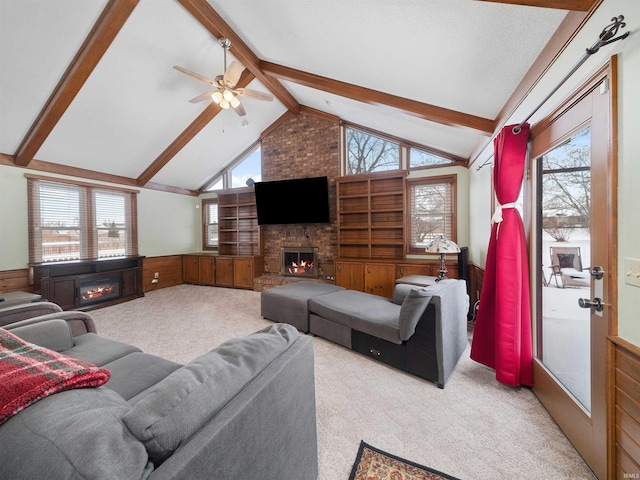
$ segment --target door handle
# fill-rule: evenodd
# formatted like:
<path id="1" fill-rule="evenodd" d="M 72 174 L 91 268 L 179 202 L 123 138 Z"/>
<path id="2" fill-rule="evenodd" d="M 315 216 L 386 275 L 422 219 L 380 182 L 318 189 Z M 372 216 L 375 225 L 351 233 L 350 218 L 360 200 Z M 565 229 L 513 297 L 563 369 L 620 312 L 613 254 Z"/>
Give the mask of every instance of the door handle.
<path id="1" fill-rule="evenodd" d="M 591 299 L 579 298 L 578 303 L 581 308 L 594 308 L 598 312 L 602 312 L 605 304 L 602 301 L 602 299 L 595 297 L 592 301 Z"/>
<path id="2" fill-rule="evenodd" d="M 600 266 L 594 266 L 590 273 L 596 280 L 600 280 L 603 278 L 604 274 L 604 269 Z"/>

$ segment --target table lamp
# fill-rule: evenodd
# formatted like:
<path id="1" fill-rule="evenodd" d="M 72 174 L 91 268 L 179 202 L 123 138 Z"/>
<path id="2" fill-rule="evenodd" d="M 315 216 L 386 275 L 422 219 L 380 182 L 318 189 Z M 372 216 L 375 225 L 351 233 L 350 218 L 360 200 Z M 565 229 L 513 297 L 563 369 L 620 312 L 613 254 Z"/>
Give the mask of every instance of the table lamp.
<path id="1" fill-rule="evenodd" d="M 438 277 L 436 278 L 436 282 L 446 278 L 446 273 L 447 271 L 445 263 L 445 254 L 450 253 L 456 253 L 460 252 L 460 249 L 456 243 L 450 240 L 445 239 L 444 235 L 442 235 L 432 241 L 425 247 L 425 252 L 430 253 L 436 253 L 440 255 L 440 268 L 438 272 Z"/>

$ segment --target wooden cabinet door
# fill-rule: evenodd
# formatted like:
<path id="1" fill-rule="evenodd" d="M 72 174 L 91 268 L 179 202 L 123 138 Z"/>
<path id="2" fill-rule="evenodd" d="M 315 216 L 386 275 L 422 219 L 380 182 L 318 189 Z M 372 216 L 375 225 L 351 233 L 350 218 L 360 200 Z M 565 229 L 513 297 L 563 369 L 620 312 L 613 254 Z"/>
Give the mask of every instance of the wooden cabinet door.
<path id="1" fill-rule="evenodd" d="M 197 284 L 199 281 L 199 257 L 195 255 L 185 255 L 183 258 L 183 281 L 186 283 L 192 283 Z"/>
<path id="2" fill-rule="evenodd" d="M 438 266 L 435 264 L 399 264 L 396 268 L 396 278 L 400 278 L 412 275 L 437 276 L 438 272 Z"/>
<path id="3" fill-rule="evenodd" d="M 364 291 L 367 293 L 383 296 L 389 298 L 393 298 L 393 293 L 395 281 L 395 264 L 369 263 L 365 265 L 364 284 Z"/>
<path id="4" fill-rule="evenodd" d="M 234 286 L 234 261 L 232 257 L 217 257 L 216 260 L 215 277 L 216 281 L 216 285 L 225 286 Z"/>
<path id="5" fill-rule="evenodd" d="M 349 262 L 337 261 L 335 264 L 335 284 L 344 288 L 353 290 L 364 291 L 364 264 L 361 262 Z"/>
<path id="6" fill-rule="evenodd" d="M 59 279 L 51 278 L 47 280 L 42 280 L 48 282 L 47 300 L 60 306 L 63 310 L 67 310 L 75 308 L 78 306 L 78 288 L 79 288 L 77 280 L 73 278 L 63 278 Z"/>
<path id="7" fill-rule="evenodd" d="M 215 258 L 212 256 L 203 256 L 198 258 L 199 274 L 199 283 L 206 285 L 215 285 Z"/>
<path id="8" fill-rule="evenodd" d="M 242 287 L 253 288 L 253 279 L 254 263 L 253 258 L 235 258 L 233 262 L 234 266 L 233 279 L 234 286 L 238 287 Z"/>
<path id="9" fill-rule="evenodd" d="M 138 295 L 138 272 L 137 268 L 132 270 L 126 270 L 121 272 L 121 298 L 124 298 Z"/>

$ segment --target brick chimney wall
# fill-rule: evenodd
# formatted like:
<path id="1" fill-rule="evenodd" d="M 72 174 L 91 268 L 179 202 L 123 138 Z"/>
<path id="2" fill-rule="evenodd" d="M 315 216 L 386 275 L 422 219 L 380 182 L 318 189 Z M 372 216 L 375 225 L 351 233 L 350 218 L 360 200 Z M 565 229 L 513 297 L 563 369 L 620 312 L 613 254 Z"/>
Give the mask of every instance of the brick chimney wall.
<path id="1" fill-rule="evenodd" d="M 304 111 L 297 115 L 289 115 L 283 119 L 279 125 L 262 137 L 261 149 L 262 155 L 262 181 L 269 181 L 324 176 L 329 177 L 330 217 L 332 221 L 328 224 L 293 225 L 262 225 L 265 266 L 265 273 L 281 274 L 281 247 L 288 246 L 317 247 L 320 279 L 334 274 L 333 261 L 337 254 L 336 201 L 335 179 L 340 175 L 339 128 L 338 121 Z M 305 200 L 311 202 L 313 198 Z"/>

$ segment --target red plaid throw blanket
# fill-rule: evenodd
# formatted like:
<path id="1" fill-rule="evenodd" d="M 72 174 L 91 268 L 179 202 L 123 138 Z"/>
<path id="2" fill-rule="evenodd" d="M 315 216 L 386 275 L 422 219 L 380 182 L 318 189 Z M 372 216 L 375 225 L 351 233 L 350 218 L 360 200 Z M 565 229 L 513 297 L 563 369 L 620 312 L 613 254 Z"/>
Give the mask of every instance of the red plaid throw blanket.
<path id="1" fill-rule="evenodd" d="M 42 347 L 28 343 L 4 329 L 0 328 L 0 425 L 17 413 L 31 404 L 54 393 L 75 388 L 90 387 L 96 387 L 102 385 L 108 381 L 111 375 L 109 371 L 95 366 L 83 361 L 74 359 Z"/>

